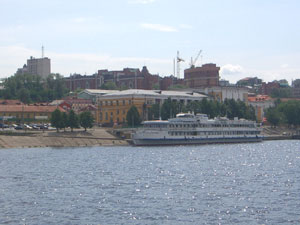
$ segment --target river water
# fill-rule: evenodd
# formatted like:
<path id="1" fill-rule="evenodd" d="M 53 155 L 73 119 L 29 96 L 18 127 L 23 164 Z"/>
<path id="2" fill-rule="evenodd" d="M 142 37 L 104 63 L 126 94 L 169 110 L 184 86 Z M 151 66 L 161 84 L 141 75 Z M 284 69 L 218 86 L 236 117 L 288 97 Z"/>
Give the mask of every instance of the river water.
<path id="1" fill-rule="evenodd" d="M 114 147 L 68 148 L 0 149 L 0 224 L 161 224 L 296 224 L 300 224 L 300 141 L 269 141 L 261 143 L 164 147 Z"/>

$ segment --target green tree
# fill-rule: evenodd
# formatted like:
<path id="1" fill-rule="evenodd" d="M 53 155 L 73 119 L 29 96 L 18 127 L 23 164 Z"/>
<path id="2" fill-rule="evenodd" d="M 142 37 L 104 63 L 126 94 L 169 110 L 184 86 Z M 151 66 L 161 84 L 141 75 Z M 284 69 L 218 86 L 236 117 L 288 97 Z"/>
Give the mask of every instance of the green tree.
<path id="1" fill-rule="evenodd" d="M 32 102 L 46 101 L 48 102 L 53 100 L 56 98 L 60 98 L 66 95 L 67 91 L 65 84 L 64 78 L 59 74 L 55 74 L 49 75 L 45 81 L 40 77 L 36 75 L 26 74 L 17 74 L 4 80 L 3 84 L 4 88 L 3 97 L 7 99 L 18 99 L 27 103 Z"/>
<path id="2" fill-rule="evenodd" d="M 284 102 L 279 105 L 278 108 L 279 112 L 282 112 L 285 122 L 289 125 L 293 125 L 296 126 L 300 125 L 300 116 L 299 118 L 300 112 L 300 102 L 296 101 L 287 101 L 289 102 Z"/>
<path id="3" fill-rule="evenodd" d="M 160 86 L 159 83 L 156 83 L 152 85 L 152 90 L 160 90 Z"/>
<path id="4" fill-rule="evenodd" d="M 149 108 L 148 115 L 149 120 L 158 119 L 160 118 L 160 105 L 157 103 L 153 105 Z"/>
<path id="5" fill-rule="evenodd" d="M 172 85 L 167 89 L 171 90 L 182 89 L 187 89 L 188 87 L 184 85 L 178 84 L 174 84 L 176 85 Z"/>
<path id="6" fill-rule="evenodd" d="M 161 110 L 161 116 L 163 120 L 166 120 L 170 118 L 174 118 L 175 117 L 178 112 L 179 114 L 179 108 L 176 102 L 171 100 L 171 98 L 166 99 L 162 105 Z"/>
<path id="7" fill-rule="evenodd" d="M 71 129 L 71 131 L 72 133 L 74 128 L 78 128 L 79 126 L 79 121 L 78 117 L 73 110 L 70 110 L 68 118 L 68 124 Z"/>
<path id="8" fill-rule="evenodd" d="M 106 82 L 108 83 L 104 83 L 101 87 L 101 89 L 110 90 L 117 90 L 118 88 L 114 82 Z"/>
<path id="9" fill-rule="evenodd" d="M 83 112 L 81 113 L 79 119 L 80 117 L 80 125 L 85 128 L 85 132 L 87 129 L 87 128 L 91 128 L 93 127 L 94 119 L 92 114 L 90 113 L 92 112 L 87 111 L 85 112 Z"/>
<path id="10" fill-rule="evenodd" d="M 68 123 L 69 125 L 68 116 L 66 112 L 63 112 L 62 115 L 62 127 L 64 130 L 65 132 L 65 128 L 69 126 Z"/>
<path id="11" fill-rule="evenodd" d="M 141 122 L 141 118 L 139 113 L 136 107 L 133 105 L 128 111 L 126 117 L 127 122 L 129 126 L 138 126 Z"/>
<path id="12" fill-rule="evenodd" d="M 25 104 L 27 104 L 31 102 L 30 95 L 30 93 L 28 89 L 24 88 L 22 88 L 18 93 L 18 99 Z"/>
<path id="13" fill-rule="evenodd" d="M 56 128 L 57 132 L 59 132 L 59 130 L 62 126 L 62 114 L 60 110 L 58 109 L 56 109 L 56 110 L 52 112 L 51 117 L 51 122 L 52 126 Z"/>
<path id="14" fill-rule="evenodd" d="M 272 89 L 271 93 L 271 97 L 274 98 L 290 98 L 292 95 L 292 89 L 288 87 L 284 88 L 276 88 Z"/>
<path id="15" fill-rule="evenodd" d="M 267 120 L 271 125 L 276 127 L 280 122 L 281 119 L 280 114 L 276 108 L 269 108 L 266 113 L 266 116 Z"/>

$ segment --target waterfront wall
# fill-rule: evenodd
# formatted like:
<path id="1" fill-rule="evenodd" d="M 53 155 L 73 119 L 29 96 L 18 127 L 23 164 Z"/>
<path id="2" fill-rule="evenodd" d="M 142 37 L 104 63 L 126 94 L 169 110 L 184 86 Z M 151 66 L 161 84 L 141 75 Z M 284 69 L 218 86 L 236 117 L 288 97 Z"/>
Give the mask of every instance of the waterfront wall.
<path id="1" fill-rule="evenodd" d="M 0 148 L 24 148 L 47 147 L 81 147 L 86 146 L 90 147 L 95 146 L 109 146 L 124 145 L 128 145 L 128 142 L 125 140 L 119 139 L 104 130 L 99 130 L 91 132 L 86 133 L 82 132 L 73 132 L 75 133 L 67 132 L 62 132 L 58 133 L 54 132 L 47 132 L 43 133 L 41 132 L 37 133 L 15 134 L 4 135 L 0 135 Z"/>

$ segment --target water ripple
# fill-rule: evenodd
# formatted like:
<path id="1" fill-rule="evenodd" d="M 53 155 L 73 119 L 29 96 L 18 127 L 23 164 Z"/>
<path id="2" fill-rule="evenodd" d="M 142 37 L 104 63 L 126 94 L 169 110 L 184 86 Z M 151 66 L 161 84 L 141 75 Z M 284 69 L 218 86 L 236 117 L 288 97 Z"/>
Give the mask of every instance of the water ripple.
<path id="1" fill-rule="evenodd" d="M 300 201 L 299 197 L 300 189 L 300 162 L 299 141 L 271 141 L 262 143 L 248 144 L 159 147 L 106 147 L 53 149 L 49 148 L 39 149 L 12 149 L 0 151 L 0 202 L 1 206 L 0 215 L 0 224 L 280 224 L 300 224 Z"/>

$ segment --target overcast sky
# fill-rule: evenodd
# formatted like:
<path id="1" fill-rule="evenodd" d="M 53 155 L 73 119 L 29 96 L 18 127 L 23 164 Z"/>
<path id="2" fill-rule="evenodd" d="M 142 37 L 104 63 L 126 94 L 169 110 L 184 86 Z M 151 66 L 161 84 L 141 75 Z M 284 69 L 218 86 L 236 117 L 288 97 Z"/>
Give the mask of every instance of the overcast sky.
<path id="1" fill-rule="evenodd" d="M 249 76 L 257 76 L 266 81 L 271 81 L 275 79 L 286 79 L 290 81 L 300 77 L 300 0 L 165 0 L 79 0 L 0 0 L 0 78 L 11 76 L 16 72 L 17 68 L 22 66 L 30 56 L 41 57 L 41 46 L 45 45 L 45 56 L 51 58 L 52 71 L 69 77 L 70 73 L 93 74 L 99 69 L 120 70 L 125 67 L 142 68 L 145 64 L 151 73 L 158 73 L 162 76 L 173 74 L 173 60 L 176 56 L 177 49 L 186 62 L 181 65 L 183 78 L 183 70 L 189 66 L 190 58 L 196 56 L 199 50 L 203 50 L 202 57 L 198 61 L 198 66 L 202 63 L 215 63 L 221 67 L 221 78 L 234 82 L 241 78 Z"/>

